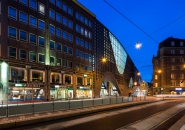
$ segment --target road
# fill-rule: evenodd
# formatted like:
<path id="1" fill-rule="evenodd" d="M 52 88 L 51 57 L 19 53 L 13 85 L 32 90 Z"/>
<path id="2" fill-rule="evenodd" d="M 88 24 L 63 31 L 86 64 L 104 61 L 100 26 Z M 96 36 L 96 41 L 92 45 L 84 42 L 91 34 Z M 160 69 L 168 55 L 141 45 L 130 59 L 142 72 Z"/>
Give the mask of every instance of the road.
<path id="1" fill-rule="evenodd" d="M 117 129 L 122 130 L 126 130 L 126 128 L 137 127 L 141 127 L 143 126 L 138 126 L 145 124 L 145 126 L 150 127 L 157 130 L 163 130 L 167 129 L 172 125 L 185 114 L 185 112 L 183 109 L 180 113 L 181 108 L 181 107 L 184 108 L 185 104 L 181 104 L 185 102 L 184 100 L 164 100 L 166 101 L 162 101 L 148 104 L 145 105 L 126 108 L 112 110 L 83 116 L 73 118 L 69 118 L 64 120 L 60 120 L 49 122 L 41 123 L 33 125 L 16 128 L 13 129 L 16 130 L 62 130 L 88 130 L 115 130 Z M 152 117 L 155 115 L 165 117 L 166 115 L 170 115 L 169 113 L 173 113 L 174 111 L 174 113 L 179 112 L 177 115 L 163 123 L 159 124 L 161 125 L 156 125 L 154 120 L 158 120 L 159 118 L 157 117 Z M 150 117 L 155 119 L 149 119 L 147 118 Z M 149 123 L 146 123 L 147 119 L 148 119 Z M 163 120 L 165 120 L 165 118 L 160 118 Z M 137 123 L 141 123 L 139 124 L 137 125 Z M 159 120 L 161 123 L 162 121 Z"/>

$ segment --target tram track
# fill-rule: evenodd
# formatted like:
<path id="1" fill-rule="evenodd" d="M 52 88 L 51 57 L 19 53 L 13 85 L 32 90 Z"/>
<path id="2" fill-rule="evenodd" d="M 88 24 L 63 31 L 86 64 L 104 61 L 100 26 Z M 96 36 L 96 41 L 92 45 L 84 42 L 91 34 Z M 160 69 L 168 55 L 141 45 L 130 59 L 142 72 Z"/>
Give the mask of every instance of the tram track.
<path id="1" fill-rule="evenodd" d="M 149 130 L 162 130 L 170 128 L 171 124 L 172 125 L 185 114 L 185 103 L 182 103 L 178 104 L 174 106 L 167 109 L 161 111 L 149 116 L 142 119 L 141 119 L 129 124 L 115 130 L 123 130 L 134 129 L 138 128 L 136 129 Z M 156 122 L 156 117 L 161 117 L 166 115 L 163 113 L 170 114 L 170 111 L 173 111 L 173 114 L 165 118 L 164 120 L 164 117 L 161 121 L 159 120 L 157 124 Z M 154 124 L 151 124 L 152 119 Z M 147 121 L 149 125 L 147 126 L 146 127 L 147 123 Z M 177 109 L 176 111 L 174 110 Z M 179 107 L 181 108 L 178 108 Z"/>

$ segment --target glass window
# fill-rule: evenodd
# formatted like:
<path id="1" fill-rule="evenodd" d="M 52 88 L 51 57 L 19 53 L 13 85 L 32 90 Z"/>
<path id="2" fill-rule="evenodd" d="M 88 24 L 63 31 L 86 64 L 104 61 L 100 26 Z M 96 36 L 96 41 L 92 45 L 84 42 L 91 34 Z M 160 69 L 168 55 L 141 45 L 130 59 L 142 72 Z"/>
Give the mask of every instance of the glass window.
<path id="1" fill-rule="evenodd" d="M 39 12 L 43 14 L 45 13 L 45 6 L 40 3 L 39 2 L 38 8 Z"/>
<path id="2" fill-rule="evenodd" d="M 63 62 L 63 67 L 67 67 L 67 62 L 68 61 L 64 60 L 63 60 L 62 64 Z"/>
<path id="3" fill-rule="evenodd" d="M 50 9 L 49 12 L 49 14 L 50 18 L 55 19 L 55 12 L 54 11 Z"/>
<path id="4" fill-rule="evenodd" d="M 79 29 L 79 25 L 76 25 L 76 32 L 79 32 L 80 28 Z"/>
<path id="5" fill-rule="evenodd" d="M 64 17 L 62 17 L 62 23 L 67 26 L 67 19 Z"/>
<path id="6" fill-rule="evenodd" d="M 38 22 L 38 27 L 39 29 L 44 31 L 45 27 L 45 25 L 44 21 L 40 20 Z"/>
<path id="7" fill-rule="evenodd" d="M 30 63 L 31 62 L 36 62 L 36 53 L 34 52 L 29 52 Z"/>
<path id="8" fill-rule="evenodd" d="M 89 27 L 92 27 L 92 23 L 93 22 L 89 21 Z"/>
<path id="9" fill-rule="evenodd" d="M 68 53 L 72 55 L 73 53 L 73 49 L 72 48 L 68 48 Z"/>
<path id="10" fill-rule="evenodd" d="M 50 40 L 50 49 L 54 50 L 55 42 Z"/>
<path id="11" fill-rule="evenodd" d="M 88 70 L 88 66 L 84 66 L 84 70 L 87 71 Z"/>
<path id="12" fill-rule="evenodd" d="M 17 10 L 16 9 L 9 6 L 8 11 L 9 18 L 10 17 L 14 19 L 17 19 Z"/>
<path id="13" fill-rule="evenodd" d="M 67 46 L 63 46 L 63 52 L 66 53 L 67 53 Z"/>
<path id="14" fill-rule="evenodd" d="M 79 45 L 80 43 L 80 41 L 78 37 L 76 37 L 76 45 Z"/>
<path id="15" fill-rule="evenodd" d="M 64 30 L 62 33 L 62 38 L 67 39 L 67 34 Z"/>
<path id="16" fill-rule="evenodd" d="M 36 28 L 37 22 L 36 18 L 32 16 L 30 16 L 30 21 L 29 19 L 30 25 L 31 26 Z"/>
<path id="17" fill-rule="evenodd" d="M 56 29 L 56 34 L 59 38 L 61 35 L 61 29 L 57 28 Z"/>
<path id="18" fill-rule="evenodd" d="M 89 42 L 85 41 L 85 49 L 86 47 L 88 50 L 89 45 L 88 47 L 88 43 Z"/>
<path id="19" fill-rule="evenodd" d="M 69 20 L 68 21 L 68 26 L 69 28 L 73 28 L 73 22 Z"/>
<path id="20" fill-rule="evenodd" d="M 23 41 L 27 41 L 27 32 L 20 30 L 20 40 Z"/>
<path id="21" fill-rule="evenodd" d="M 37 8 L 37 4 L 36 0 L 30 0 L 30 5 L 29 3 L 30 8 L 34 9 L 35 11 Z"/>
<path id="22" fill-rule="evenodd" d="M 56 0 L 56 6 L 60 8 L 61 8 L 61 0 Z"/>
<path id="23" fill-rule="evenodd" d="M 49 1 L 53 4 L 55 4 L 55 0 L 51 0 Z"/>
<path id="24" fill-rule="evenodd" d="M 76 19 L 79 19 L 79 13 L 77 11 L 75 17 L 76 15 Z"/>
<path id="25" fill-rule="evenodd" d="M 12 38 L 16 39 L 17 38 L 17 34 L 16 31 L 17 33 L 16 28 L 10 27 L 9 27 L 8 28 L 9 37 Z"/>
<path id="26" fill-rule="evenodd" d="M 89 50 L 92 50 L 92 44 L 89 43 Z"/>
<path id="27" fill-rule="evenodd" d="M 175 46 L 175 42 L 173 41 L 171 41 L 171 46 Z"/>
<path id="28" fill-rule="evenodd" d="M 9 48 L 9 57 L 14 58 L 16 58 L 16 48 L 10 47 Z"/>
<path id="29" fill-rule="evenodd" d="M 45 62 L 45 56 L 46 55 L 42 54 L 37 55 L 39 56 L 39 63 L 40 63 L 44 64 Z"/>
<path id="30" fill-rule="evenodd" d="M 23 12 L 20 12 L 19 17 L 20 22 L 27 23 L 27 14 Z"/>
<path id="31" fill-rule="evenodd" d="M 20 50 L 20 59 L 27 59 L 27 51 L 23 50 Z"/>
<path id="32" fill-rule="evenodd" d="M 180 50 L 180 54 L 184 54 L 184 50 Z"/>
<path id="33" fill-rule="evenodd" d="M 85 24 L 88 25 L 88 20 L 89 19 L 85 18 Z"/>
<path id="34" fill-rule="evenodd" d="M 80 15 L 80 21 L 84 23 L 84 16 L 82 15 Z"/>
<path id="35" fill-rule="evenodd" d="M 85 28 L 85 36 L 87 37 L 88 36 L 88 32 Z"/>
<path id="36" fill-rule="evenodd" d="M 73 66 L 73 65 L 72 61 L 69 61 L 69 68 L 72 68 Z"/>
<path id="37" fill-rule="evenodd" d="M 86 52 L 85 57 L 85 59 L 88 60 L 89 58 L 89 56 Z"/>
<path id="38" fill-rule="evenodd" d="M 80 64 L 76 63 L 76 70 L 79 71 L 79 65 Z"/>
<path id="39" fill-rule="evenodd" d="M 52 25 L 50 25 L 50 34 L 56 35 L 55 34 L 55 27 Z"/>
<path id="40" fill-rule="evenodd" d="M 43 37 L 39 37 L 38 40 L 38 42 L 39 46 L 45 47 L 44 46 L 44 38 Z"/>
<path id="41" fill-rule="evenodd" d="M 30 33 L 29 37 L 30 39 L 30 43 L 34 44 L 35 46 L 36 42 L 36 35 Z"/>
<path id="42" fill-rule="evenodd" d="M 76 50 L 76 56 L 79 56 L 79 52 L 80 51 Z"/>
<path id="43" fill-rule="evenodd" d="M 82 52 L 80 52 L 80 58 L 84 58 L 84 53 Z"/>
<path id="44" fill-rule="evenodd" d="M 55 59 L 54 61 L 55 58 L 54 57 L 50 57 L 50 65 L 53 66 L 55 65 Z"/>
<path id="45" fill-rule="evenodd" d="M 92 57 L 93 56 L 89 55 L 89 62 L 92 62 Z"/>
<path id="46" fill-rule="evenodd" d="M 56 14 L 56 20 L 57 22 L 61 22 L 61 15 L 57 13 Z"/>
<path id="47" fill-rule="evenodd" d="M 27 0 L 20 0 L 20 3 L 27 5 Z"/>
<path id="48" fill-rule="evenodd" d="M 9 69 L 11 74 L 10 74 L 12 82 L 13 81 L 17 82 L 24 81 L 22 82 L 26 81 L 25 78 L 25 71 L 23 69 L 19 68 L 10 67 L 10 69 Z"/>
<path id="49" fill-rule="evenodd" d="M 37 81 L 42 82 L 43 82 L 43 77 L 44 79 L 43 72 L 41 71 L 32 71 L 32 79 L 30 80 L 35 81 L 39 82 Z"/>
<path id="50" fill-rule="evenodd" d="M 67 12 L 67 5 L 64 3 L 62 3 L 62 9 Z"/>
<path id="51" fill-rule="evenodd" d="M 70 7 L 68 7 L 68 13 L 71 15 L 73 15 L 73 9 Z"/>
<path id="52" fill-rule="evenodd" d="M 62 44 L 58 43 L 56 45 L 57 52 L 58 50 L 60 53 L 61 49 L 61 45 Z"/>
<path id="53" fill-rule="evenodd" d="M 80 44 L 83 48 L 84 46 L 84 40 L 81 39 L 80 42 Z"/>
<path id="54" fill-rule="evenodd" d="M 61 59 L 57 59 L 57 66 L 61 66 Z"/>
<path id="55" fill-rule="evenodd" d="M 71 43 L 73 40 L 73 35 L 72 34 L 68 34 L 68 39 Z"/>
<path id="56" fill-rule="evenodd" d="M 92 36 L 92 33 L 90 31 L 89 33 L 89 37 L 91 40 Z"/>
<path id="57" fill-rule="evenodd" d="M 83 36 L 84 34 L 84 28 L 82 27 L 79 29 L 82 31 L 80 31 Z"/>

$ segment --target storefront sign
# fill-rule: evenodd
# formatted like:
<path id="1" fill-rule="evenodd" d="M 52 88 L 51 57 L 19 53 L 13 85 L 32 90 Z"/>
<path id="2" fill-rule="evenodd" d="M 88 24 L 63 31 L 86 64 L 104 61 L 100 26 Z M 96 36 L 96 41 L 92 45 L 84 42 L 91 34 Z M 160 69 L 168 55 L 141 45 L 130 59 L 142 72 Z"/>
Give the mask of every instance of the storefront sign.
<path id="1" fill-rule="evenodd" d="M 182 90 L 182 88 L 175 88 L 175 90 Z"/>
<path id="2" fill-rule="evenodd" d="M 16 87 L 23 87 L 25 85 L 23 84 L 15 84 Z"/>

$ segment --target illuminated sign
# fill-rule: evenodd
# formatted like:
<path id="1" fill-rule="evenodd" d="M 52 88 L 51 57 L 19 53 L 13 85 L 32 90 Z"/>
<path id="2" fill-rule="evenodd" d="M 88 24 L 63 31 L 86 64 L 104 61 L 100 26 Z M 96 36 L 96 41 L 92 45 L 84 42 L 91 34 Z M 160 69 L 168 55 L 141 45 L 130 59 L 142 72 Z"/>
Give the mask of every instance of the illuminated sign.
<path id="1" fill-rule="evenodd" d="M 84 73 L 84 77 L 87 77 L 86 73 L 85 75 Z"/>
<path id="2" fill-rule="evenodd" d="M 21 87 L 25 85 L 22 84 L 15 84 L 16 87 Z"/>
<path id="3" fill-rule="evenodd" d="M 182 88 L 175 88 L 175 90 L 182 90 Z"/>

